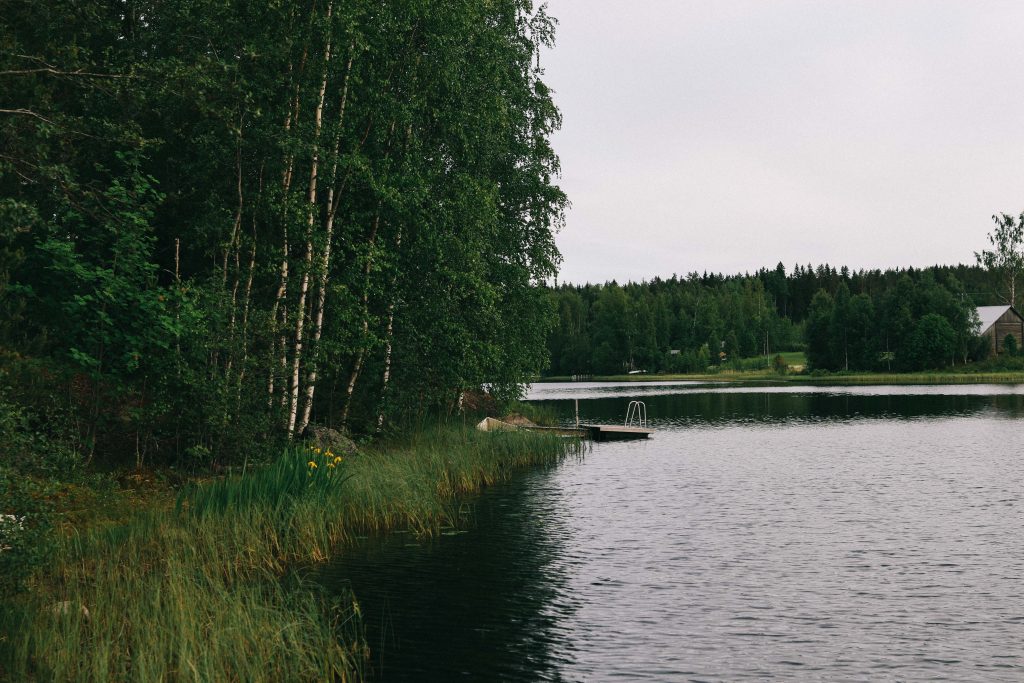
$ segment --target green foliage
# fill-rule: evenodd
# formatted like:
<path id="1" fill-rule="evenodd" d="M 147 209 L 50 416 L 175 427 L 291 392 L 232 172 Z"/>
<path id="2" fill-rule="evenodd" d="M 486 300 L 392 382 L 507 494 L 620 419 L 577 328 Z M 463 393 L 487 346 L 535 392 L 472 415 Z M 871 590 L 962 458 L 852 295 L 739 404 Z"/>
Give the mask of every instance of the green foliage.
<path id="1" fill-rule="evenodd" d="M 783 375 L 787 374 L 789 368 L 788 363 L 784 357 L 780 354 L 775 356 L 772 361 L 772 369 L 778 374 Z"/>
<path id="2" fill-rule="evenodd" d="M 468 429 L 434 429 L 359 453 L 337 465 L 346 481 L 322 476 L 325 464 L 310 478 L 308 461 L 326 456 L 290 450 L 268 467 L 196 486 L 183 495 L 181 515 L 154 504 L 119 524 L 94 526 L 60 539 L 53 562 L 31 593 L 0 605 L 0 669 L 14 680 L 30 680 L 41 672 L 55 680 L 169 680 L 188 670 L 193 677 L 254 681 L 309 680 L 361 680 L 367 652 L 359 624 L 358 606 L 349 595 L 334 603 L 289 570 L 292 566 L 325 561 L 355 535 L 402 528 L 430 535 L 461 520 L 454 498 L 507 478 L 517 467 L 554 464 L 580 450 L 579 442 L 529 432 L 490 434 Z"/>
<path id="3" fill-rule="evenodd" d="M 1012 356 L 1006 353 L 1000 353 L 981 359 L 962 368 L 964 372 L 969 372 L 973 374 L 980 374 L 1011 373 L 1005 381 L 1019 382 L 1020 378 L 1012 373 L 1018 373 L 1024 371 L 1024 355 Z M 991 341 L 986 338 L 985 342 L 990 345 Z"/>
<path id="4" fill-rule="evenodd" d="M 909 339 L 906 353 L 908 357 L 906 363 L 910 370 L 919 370 L 940 368 L 950 364 L 956 351 L 956 332 L 945 318 L 938 314 L 930 313 L 922 317 L 917 323 L 914 330 Z"/>
<path id="5" fill-rule="evenodd" d="M 730 359 L 761 356 L 768 350 L 793 348 L 800 343 L 799 330 L 791 321 L 780 316 L 761 279 L 749 276 L 722 280 L 693 276 L 684 279 L 674 278 L 620 286 L 614 282 L 598 286 L 564 286 L 550 291 L 559 322 L 548 338 L 551 361 L 549 372 L 556 375 L 592 374 L 619 374 L 632 370 L 680 372 L 706 372 L 709 366 L 719 362 L 718 352 L 724 350 Z"/>
<path id="6" fill-rule="evenodd" d="M 974 253 L 978 264 L 997 274 L 1003 289 L 1002 294 L 1011 305 L 1017 305 L 1016 287 L 1019 276 L 1024 267 L 1024 211 L 1017 217 L 1004 213 L 991 216 L 996 227 L 987 237 L 993 249 Z"/>
<path id="7" fill-rule="evenodd" d="M 705 372 L 725 346 L 728 358 L 752 357 L 809 346 L 810 364 L 817 368 L 894 371 L 910 369 L 904 351 L 918 319 L 930 311 L 944 316 L 957 333 L 955 361 L 960 364 L 977 357 L 975 306 L 990 303 L 985 294 L 999 289 L 999 274 L 978 266 L 936 266 L 924 269 L 860 270 L 798 264 L 789 271 L 780 262 L 775 269 L 728 276 L 706 273 L 635 283 L 559 287 L 552 291 L 559 322 L 548 338 L 552 375 L 621 373 L 631 368 L 673 372 Z M 704 343 L 709 347 L 709 364 L 700 364 L 695 356 Z M 821 298 L 822 293 L 832 301 L 827 306 Z M 968 292 L 981 293 L 976 300 Z"/>
<path id="8" fill-rule="evenodd" d="M 516 414 L 521 415 L 535 424 L 543 426 L 558 426 L 558 414 L 551 406 L 538 404 L 533 402 L 514 401 L 507 405 L 499 416 L 511 414 Z"/>
<path id="9" fill-rule="evenodd" d="M 155 237 L 151 225 L 154 208 L 162 198 L 154 189 L 154 179 L 141 173 L 138 155 L 117 154 L 122 170 L 111 175 L 109 186 L 100 193 L 94 216 L 79 207 L 69 206 L 32 250 L 24 280 L 36 295 L 31 300 L 32 319 L 42 333 L 54 341 L 55 351 L 66 353 L 65 361 L 93 378 L 125 382 L 145 374 L 145 365 L 161 358 L 167 352 L 176 332 L 167 294 L 156 285 L 156 266 L 152 258 Z"/>
<path id="10" fill-rule="evenodd" d="M 974 304 L 966 297 L 957 278 L 948 276 L 944 285 L 938 282 L 930 270 L 912 276 L 908 273 L 901 274 L 890 287 L 870 295 L 863 292 L 851 297 L 844 283 L 839 284 L 835 300 L 825 290 L 819 290 L 812 301 L 806 324 L 808 362 L 815 369 L 856 371 L 887 370 L 913 371 L 967 362 L 968 358 L 984 352 L 976 341 L 978 321 Z"/>
<path id="11" fill-rule="evenodd" d="M 50 391 L 18 391 L 37 413 L 57 402 L 84 454 L 116 464 L 175 463 L 194 468 L 243 462 L 256 444 L 277 446 L 314 420 L 368 432 L 427 413 L 453 413 L 462 392 L 487 386 L 501 400 L 513 399 L 548 360 L 543 342 L 556 318 L 542 283 L 554 275 L 560 257 L 552 239 L 566 206 L 549 137 L 561 123 L 536 57 L 553 39 L 554 21 L 541 9 L 516 0 L 463 4 L 344 2 L 253 4 L 200 0 L 84 6 L 73 12 L 56 0 L 10 3 L 0 24 L 0 210 L 0 350 L 38 362 L 48 376 Z"/>
<path id="12" fill-rule="evenodd" d="M 22 475 L 34 477 L 44 480 L 76 480 L 82 473 L 82 457 L 69 434 L 70 426 L 66 424 L 67 416 L 62 413 L 60 406 L 50 403 L 45 411 L 36 410 L 15 400 L 18 394 L 10 383 L 11 379 L 0 372 L 0 443 L 3 449 L 3 457 L 0 461 L 0 467 L 8 467 Z"/>
<path id="13" fill-rule="evenodd" d="M 1004 352 L 1011 357 L 1018 355 L 1019 351 L 1018 344 L 1016 337 L 1011 334 L 1007 334 L 1003 341 L 1002 347 Z"/>
<path id="14" fill-rule="evenodd" d="M 52 494 L 52 487 L 34 478 L 28 477 L 7 466 L 0 466 L 0 596 L 9 596 L 24 589 L 26 584 L 36 572 L 48 562 L 52 554 L 53 544 L 51 507 L 47 497 Z"/>
<path id="15" fill-rule="evenodd" d="M 834 369 L 839 365 L 834 354 L 835 348 L 830 335 L 830 327 L 832 322 L 834 306 L 834 300 L 825 290 L 819 290 L 811 301 L 810 310 L 806 324 L 806 337 L 808 363 L 812 369 Z"/>
<path id="16" fill-rule="evenodd" d="M 290 514 L 290 508 L 299 502 L 327 505 L 342 494 L 337 490 L 345 481 L 343 458 L 331 452 L 310 448 L 293 448 L 267 466 L 253 469 L 237 477 L 226 477 L 200 485 L 194 485 L 179 493 L 176 506 L 178 511 L 200 516 L 215 514 L 236 513 L 242 509 L 255 506 L 282 514 Z"/>
<path id="17" fill-rule="evenodd" d="M 992 340 L 988 337 L 979 335 L 970 339 L 968 343 L 968 353 L 970 358 L 976 362 L 982 362 L 988 360 L 992 352 Z"/>

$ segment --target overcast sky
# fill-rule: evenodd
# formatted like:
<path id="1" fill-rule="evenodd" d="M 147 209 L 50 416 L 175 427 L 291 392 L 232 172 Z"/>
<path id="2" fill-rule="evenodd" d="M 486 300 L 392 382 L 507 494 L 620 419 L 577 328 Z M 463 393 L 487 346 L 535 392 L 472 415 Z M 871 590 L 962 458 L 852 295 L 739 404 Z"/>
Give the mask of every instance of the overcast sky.
<path id="1" fill-rule="evenodd" d="M 984 247 L 992 213 L 1024 211 L 1024 1 L 818 1 L 548 0 L 549 13 L 559 20 L 557 47 L 541 59 L 565 122 L 553 141 L 562 161 L 561 185 L 573 203 L 557 241 L 564 257 L 560 282 L 636 280 L 693 271 L 740 272 L 784 262 L 847 264 L 854 268 L 973 262 L 973 252 Z"/>

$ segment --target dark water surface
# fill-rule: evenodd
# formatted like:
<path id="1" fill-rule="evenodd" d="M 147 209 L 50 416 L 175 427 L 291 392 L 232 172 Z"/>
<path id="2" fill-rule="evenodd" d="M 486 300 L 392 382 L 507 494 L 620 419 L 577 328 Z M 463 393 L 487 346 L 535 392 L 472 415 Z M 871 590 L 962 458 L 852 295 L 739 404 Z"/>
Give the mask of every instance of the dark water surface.
<path id="1" fill-rule="evenodd" d="M 583 458 L 546 471 L 529 471 L 467 503 L 467 528 L 427 543 L 405 535 L 366 541 L 327 570 L 326 581 L 354 589 L 363 606 L 377 677 L 383 681 L 534 680 L 597 681 L 884 680 L 1024 681 L 1024 445 L 1024 386 L 830 387 L 743 388 L 674 383 L 660 386 L 572 384 L 535 386 L 530 398 L 551 406 L 568 421 L 576 398 L 587 421 L 622 421 L 629 398 L 645 400 L 656 435 L 648 442 L 598 444 Z"/>

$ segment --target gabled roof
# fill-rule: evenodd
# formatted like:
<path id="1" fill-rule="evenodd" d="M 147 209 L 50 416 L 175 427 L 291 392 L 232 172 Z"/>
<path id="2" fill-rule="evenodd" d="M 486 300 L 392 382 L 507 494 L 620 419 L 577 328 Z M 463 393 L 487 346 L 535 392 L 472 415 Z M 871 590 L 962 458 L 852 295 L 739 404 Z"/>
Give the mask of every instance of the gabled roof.
<path id="1" fill-rule="evenodd" d="M 979 330 L 979 334 L 986 332 L 997 320 L 1009 310 L 1013 309 L 1016 313 L 1016 309 L 1008 305 L 1002 305 L 998 306 L 987 306 L 977 307 L 978 316 L 981 322 Z"/>

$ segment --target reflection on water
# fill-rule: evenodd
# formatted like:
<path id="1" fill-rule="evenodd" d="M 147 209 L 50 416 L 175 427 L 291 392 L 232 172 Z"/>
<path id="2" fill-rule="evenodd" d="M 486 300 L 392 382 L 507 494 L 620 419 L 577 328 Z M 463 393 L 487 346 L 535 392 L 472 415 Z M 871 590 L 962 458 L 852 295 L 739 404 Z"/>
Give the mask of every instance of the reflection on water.
<path id="1" fill-rule="evenodd" d="M 637 382 L 613 383 L 593 382 L 539 383 L 530 386 L 527 400 L 537 400 L 592 399 L 606 397 L 621 397 L 644 398 L 649 396 L 698 393 L 814 395 L 818 394 L 864 396 L 979 396 L 1020 395 L 1024 390 L 1024 385 L 1010 384 L 914 385 L 899 385 L 829 386 L 747 382 L 741 383 L 719 382 L 670 381 L 666 382 Z"/>
<path id="2" fill-rule="evenodd" d="M 470 680 L 557 680 L 559 669 L 570 655 L 558 622 L 574 610 L 574 599 L 565 584 L 566 572 L 559 564 L 562 553 L 558 543 L 566 536 L 566 519 L 555 514 L 549 502 L 560 495 L 544 471 L 522 474 L 512 485 L 501 486 L 498 495 L 485 495 L 465 507 L 467 522 L 463 530 L 449 530 L 440 539 L 422 541 L 404 534 L 365 540 L 326 570 L 325 580 L 339 586 L 350 586 L 360 600 L 373 657 L 371 663 L 377 680 L 446 681 L 465 675 Z"/>
<path id="3" fill-rule="evenodd" d="M 1016 387 L 921 387 L 738 391 L 691 386 L 640 395 L 629 386 L 607 393 L 602 387 L 580 396 L 580 415 L 595 421 L 620 420 L 630 397 L 645 399 L 656 433 L 652 441 L 597 444 L 582 462 L 570 462 L 555 470 L 528 472 L 472 501 L 472 521 L 463 532 L 425 544 L 403 535 L 363 543 L 327 570 L 327 582 L 352 586 L 364 607 L 376 672 L 381 680 L 765 680 L 1024 680 L 1024 548 L 1019 495 L 1024 484 L 1024 449 L 1019 447 L 1024 398 Z M 568 421 L 574 407 L 564 388 L 537 386 L 532 399 L 547 401 Z"/>
<path id="4" fill-rule="evenodd" d="M 573 399 L 580 400 L 580 416 L 582 421 L 619 422 L 624 420 L 629 397 L 638 397 L 646 403 L 653 428 L 696 427 L 706 424 L 727 423 L 733 425 L 756 422 L 805 421 L 816 422 L 865 418 L 904 418 L 961 415 L 988 412 L 995 416 L 1018 418 L 1024 415 L 1024 386 L 976 385 L 972 386 L 828 387 L 687 387 L 683 389 L 677 386 L 646 387 L 647 393 L 636 393 L 627 386 L 610 393 L 603 388 L 582 388 L 573 390 L 569 385 L 535 385 L 529 397 L 534 403 L 554 409 L 566 425 L 573 419 Z"/>

